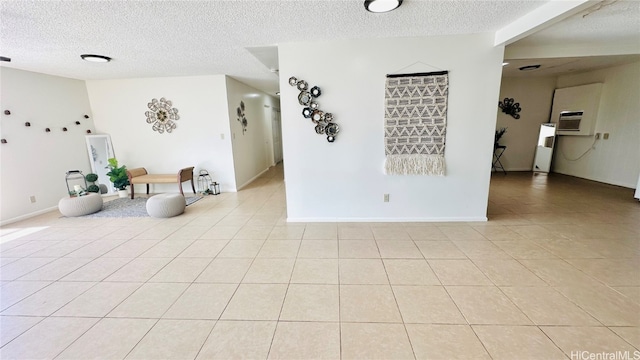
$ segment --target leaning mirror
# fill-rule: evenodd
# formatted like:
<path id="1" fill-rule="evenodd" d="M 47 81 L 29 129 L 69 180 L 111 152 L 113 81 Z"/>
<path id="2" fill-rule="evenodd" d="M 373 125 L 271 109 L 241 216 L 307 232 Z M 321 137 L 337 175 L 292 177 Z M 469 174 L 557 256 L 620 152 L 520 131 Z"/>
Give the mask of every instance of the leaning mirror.
<path id="1" fill-rule="evenodd" d="M 99 185 L 101 189 L 101 193 L 103 193 L 106 187 L 106 193 L 116 193 L 116 190 L 106 174 L 109 172 L 108 165 L 108 159 L 115 157 L 113 148 L 110 137 L 109 135 L 87 135 L 86 139 L 89 161 L 90 161 L 92 173 L 98 174 L 98 179 L 95 185 Z"/>

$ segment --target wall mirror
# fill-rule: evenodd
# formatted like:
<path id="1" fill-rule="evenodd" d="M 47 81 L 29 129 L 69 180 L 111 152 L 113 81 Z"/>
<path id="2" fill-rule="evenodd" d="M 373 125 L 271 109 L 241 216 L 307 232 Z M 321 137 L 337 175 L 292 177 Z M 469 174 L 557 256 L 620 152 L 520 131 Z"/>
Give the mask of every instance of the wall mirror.
<path id="1" fill-rule="evenodd" d="M 96 184 L 100 186 L 102 191 L 106 187 L 108 194 L 116 193 L 116 190 L 106 174 L 109 172 L 108 163 L 108 159 L 115 157 L 115 155 L 112 144 L 111 139 L 109 135 L 87 135 L 86 139 L 88 154 L 92 172 L 99 176 Z"/>

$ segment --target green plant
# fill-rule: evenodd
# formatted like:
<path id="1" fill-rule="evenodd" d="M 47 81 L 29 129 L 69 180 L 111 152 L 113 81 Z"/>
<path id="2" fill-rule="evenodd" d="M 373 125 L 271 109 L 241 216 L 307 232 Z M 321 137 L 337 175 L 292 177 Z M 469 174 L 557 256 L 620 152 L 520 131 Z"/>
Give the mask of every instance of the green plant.
<path id="1" fill-rule="evenodd" d="M 97 175 L 93 173 L 90 173 L 86 175 L 85 178 L 88 182 L 94 183 L 98 179 L 98 175 Z"/>
<path id="2" fill-rule="evenodd" d="M 88 192 L 99 193 L 100 189 L 98 185 L 95 185 L 95 181 L 97 181 L 98 177 L 99 176 L 93 173 L 90 173 L 85 176 L 86 181 L 92 184 L 88 186 L 86 190 Z"/>
<path id="3" fill-rule="evenodd" d="M 110 170 L 106 175 L 110 177 L 110 180 L 118 190 L 125 190 L 126 186 L 130 184 L 129 181 L 126 170 L 126 166 L 118 166 L 118 162 L 116 158 L 108 158 L 108 166 Z"/>

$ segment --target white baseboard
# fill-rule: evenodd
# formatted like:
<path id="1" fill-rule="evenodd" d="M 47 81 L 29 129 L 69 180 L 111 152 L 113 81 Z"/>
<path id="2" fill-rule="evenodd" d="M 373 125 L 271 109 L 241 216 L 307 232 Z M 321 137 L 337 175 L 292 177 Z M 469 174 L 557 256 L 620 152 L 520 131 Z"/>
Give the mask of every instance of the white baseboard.
<path id="1" fill-rule="evenodd" d="M 515 172 L 519 171 L 520 172 L 527 171 L 531 172 L 533 170 L 530 168 L 505 168 L 505 171 L 510 172 Z M 502 170 L 493 170 L 492 168 L 492 172 L 502 173 Z"/>
<path id="2" fill-rule="evenodd" d="M 311 223 L 316 222 L 485 222 L 488 220 L 486 216 L 484 217 L 439 217 L 417 218 L 298 218 L 288 217 L 286 222 L 296 223 L 303 222 L 307 222 Z"/>
<path id="3" fill-rule="evenodd" d="M 28 219 L 54 210 L 58 209 L 57 205 L 52 207 L 40 210 L 13 218 L 12 219 L 4 220 L 0 222 L 0 226 L 2 226 L 13 223 Z"/>
<path id="4" fill-rule="evenodd" d="M 617 186 L 633 189 L 635 189 L 637 185 L 638 184 L 632 183 L 627 183 L 617 182 L 605 179 L 601 179 L 596 177 L 587 177 L 579 176 L 574 174 L 553 170 L 552 172 L 565 175 L 574 177 L 588 180 L 602 183 Z"/>
<path id="5" fill-rule="evenodd" d="M 532 168 L 507 168 L 506 170 L 507 172 L 512 171 L 525 171 L 529 172 L 533 171 Z"/>
<path id="6" fill-rule="evenodd" d="M 247 186 L 263 174 L 267 172 L 270 168 L 271 167 L 268 167 L 252 178 L 243 184 L 241 185 L 236 187 L 236 191 L 238 191 Z"/>

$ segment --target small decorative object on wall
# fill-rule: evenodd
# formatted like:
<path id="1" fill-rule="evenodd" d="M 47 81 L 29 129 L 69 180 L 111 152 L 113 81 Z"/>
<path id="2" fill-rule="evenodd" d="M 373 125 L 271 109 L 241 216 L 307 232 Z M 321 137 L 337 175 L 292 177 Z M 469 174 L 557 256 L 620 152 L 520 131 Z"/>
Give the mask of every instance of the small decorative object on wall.
<path id="1" fill-rule="evenodd" d="M 7 143 L 7 140 L 6 139 L 2 139 L 1 138 L 0 143 L 5 144 Z"/>
<path id="2" fill-rule="evenodd" d="M 519 103 L 515 102 L 513 98 L 506 98 L 502 100 L 504 101 L 499 101 L 499 108 L 501 108 L 503 113 L 505 113 L 512 116 L 513 118 L 517 119 L 521 118 L 519 112 L 522 110 Z"/>
<path id="3" fill-rule="evenodd" d="M 247 130 L 248 121 L 247 120 L 244 113 L 245 109 L 245 105 L 243 101 L 242 102 L 241 100 L 240 105 L 237 109 L 237 114 L 238 118 L 237 119 L 240 123 L 242 127 L 242 131 L 243 135 Z"/>
<path id="4" fill-rule="evenodd" d="M 162 97 L 159 101 L 155 98 L 147 105 L 150 111 L 146 111 L 145 114 L 147 118 L 146 122 L 152 125 L 152 129 L 162 134 L 163 132 L 171 133 L 176 127 L 175 121 L 179 120 L 178 109 L 172 107 L 172 102 Z"/>
<path id="5" fill-rule="evenodd" d="M 322 93 L 321 90 L 318 86 L 314 86 L 309 89 L 308 83 L 304 80 L 298 80 L 295 76 L 291 76 L 288 81 L 291 86 L 295 86 L 300 92 L 298 96 L 298 101 L 300 105 L 304 107 L 302 111 L 302 116 L 307 119 L 310 119 L 315 125 L 314 129 L 317 134 L 322 135 L 327 135 L 327 142 L 334 142 L 337 134 L 339 131 L 339 126 L 333 122 L 333 115 L 330 113 L 326 113 L 319 109 L 319 105 L 316 100 Z"/>
<path id="6" fill-rule="evenodd" d="M 385 167 L 386 174 L 405 175 L 445 175 L 445 140 L 447 117 L 448 85 L 448 71 L 437 72 L 387 75 L 385 94 L 385 152 L 386 156 Z"/>
<path id="7" fill-rule="evenodd" d="M 70 131 L 70 126 L 63 126 L 60 128 L 62 132 L 66 132 Z M 44 127 L 44 131 L 48 133 L 52 132 L 51 128 L 53 128 L 50 126 L 46 126 L 48 127 Z M 32 122 L 28 121 L 24 122 L 24 127 L 30 127 L 32 126 Z M 7 116 L 11 114 L 9 110 L 5 110 L 4 112 Z M 74 123 L 76 125 L 81 125 L 81 122 L 76 120 Z M 42 126 L 42 124 L 37 124 L 37 123 L 33 126 Z M 84 115 L 85 118 L 88 118 L 88 115 Z M 88 133 L 91 130 L 87 130 Z"/>

